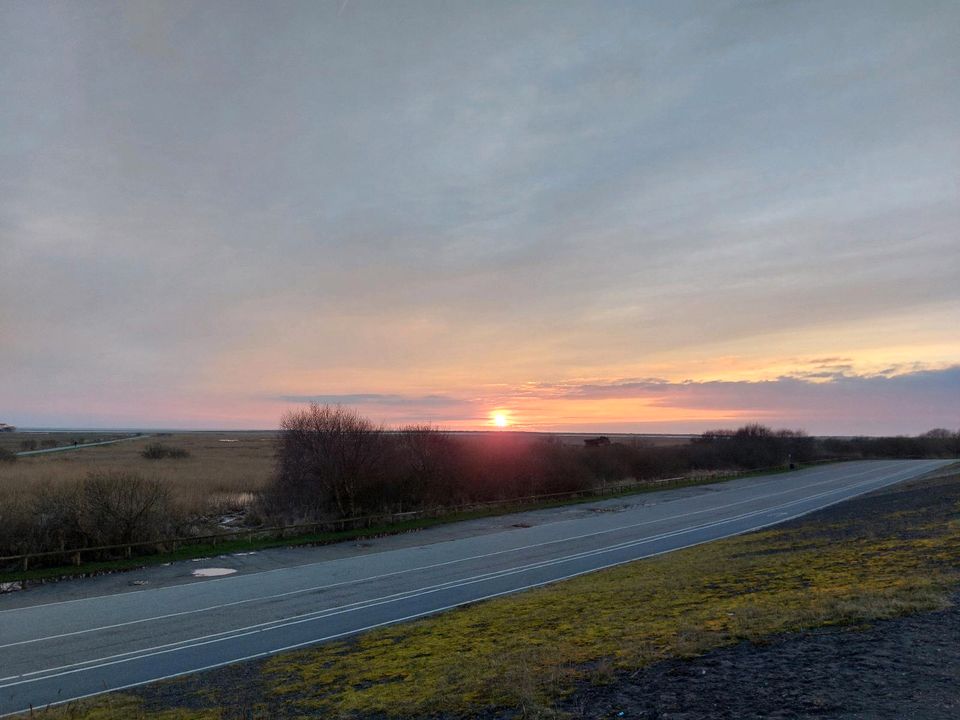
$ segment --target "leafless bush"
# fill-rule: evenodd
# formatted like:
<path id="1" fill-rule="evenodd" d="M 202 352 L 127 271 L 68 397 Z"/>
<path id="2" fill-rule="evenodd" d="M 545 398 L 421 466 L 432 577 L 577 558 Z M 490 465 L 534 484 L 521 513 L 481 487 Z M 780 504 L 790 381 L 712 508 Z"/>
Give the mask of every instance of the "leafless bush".
<path id="1" fill-rule="evenodd" d="M 92 474 L 81 480 L 63 483 L 48 483 L 36 487 L 30 496 L 3 503 L 0 507 L 0 554 L 12 554 L 153 541 L 176 535 L 180 521 L 179 513 L 171 500 L 169 489 L 159 481 L 145 479 L 129 472 L 102 472 Z"/>
<path id="2" fill-rule="evenodd" d="M 187 450 L 159 443 L 154 443 L 149 445 L 141 452 L 141 456 L 146 459 L 156 460 L 165 459 L 182 459 L 187 458 L 191 455 Z"/>
<path id="3" fill-rule="evenodd" d="M 459 444 L 448 435 L 428 425 L 407 426 L 393 436 L 386 438 L 388 466 L 386 474 L 389 478 L 389 502 L 399 511 L 415 509 L 425 506 L 438 506 L 453 504 L 464 501 L 463 486 L 460 482 L 463 472 Z"/>
<path id="4" fill-rule="evenodd" d="M 36 488 L 29 502 L 34 524 L 28 536 L 32 540 L 30 551 L 39 552 L 76 547 L 89 544 L 80 526 L 80 514 L 82 491 L 82 480 L 61 484 L 46 483 Z"/>
<path id="5" fill-rule="evenodd" d="M 144 479 L 134 474 L 121 472 L 93 474 L 81 483 L 78 495 L 78 524 L 83 535 L 93 544 L 119 544 L 157 539 L 173 535 L 175 514 L 168 488 L 158 481 Z"/>
<path id="6" fill-rule="evenodd" d="M 0 554 L 8 554 L 12 555 L 32 551 L 32 536 L 34 523 L 28 499 L 21 494 L 6 495 L 0 499 Z"/>
<path id="7" fill-rule="evenodd" d="M 717 430 L 704 433 L 698 442 L 701 446 L 709 446 L 714 466 L 723 466 L 750 469 L 784 465 L 790 462 L 802 462 L 812 459 L 816 452 L 814 439 L 799 430 L 775 430 L 759 424 L 748 424 L 736 430 Z"/>
<path id="8" fill-rule="evenodd" d="M 312 404 L 307 408 L 288 412 L 282 419 L 278 451 L 276 480 L 267 500 L 274 510 L 294 510 L 301 514 L 316 516 L 334 514 L 342 517 L 359 515 L 364 509 L 361 500 L 365 489 L 380 485 L 384 478 L 385 446 L 382 429 L 353 411 L 339 406 L 323 406 Z"/>

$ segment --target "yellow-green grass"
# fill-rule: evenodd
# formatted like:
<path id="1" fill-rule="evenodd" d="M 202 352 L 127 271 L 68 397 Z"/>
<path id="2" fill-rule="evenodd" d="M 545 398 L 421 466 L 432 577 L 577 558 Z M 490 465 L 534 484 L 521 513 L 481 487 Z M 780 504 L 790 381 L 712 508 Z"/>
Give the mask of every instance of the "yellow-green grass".
<path id="1" fill-rule="evenodd" d="M 427 619 L 370 632 L 356 639 L 281 655 L 247 669 L 242 685 L 211 676 L 169 682 L 135 695 L 110 696 L 50 712 L 50 718 L 163 718 L 173 696 L 180 707 L 198 708 L 181 717 L 210 718 L 255 717 L 421 717 L 436 712 L 467 715 L 490 706 L 519 709 L 527 716 L 553 716 L 557 702 L 581 682 L 603 683 L 664 658 L 692 656 L 743 640 L 760 641 L 774 634 L 828 625 L 858 624 L 946 606 L 960 579 L 960 474 L 916 484 L 904 493 L 928 493 L 919 504 L 891 495 L 853 501 L 854 511 L 703 545 L 596 573 L 522 594 L 481 603 Z"/>

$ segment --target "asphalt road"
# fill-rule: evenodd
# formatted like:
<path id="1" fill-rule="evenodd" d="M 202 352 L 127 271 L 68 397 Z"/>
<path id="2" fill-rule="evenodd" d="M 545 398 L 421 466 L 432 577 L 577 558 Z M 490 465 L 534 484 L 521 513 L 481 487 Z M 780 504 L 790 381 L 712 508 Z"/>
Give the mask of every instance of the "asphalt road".
<path id="1" fill-rule="evenodd" d="M 466 603 L 524 590 L 592 571 L 775 524 L 867 492 L 927 473 L 951 461 L 901 461 L 854 462 L 556 509 L 536 511 L 444 527 L 374 542 L 266 553 L 251 564 L 248 557 L 232 556 L 197 564 L 187 562 L 98 581 L 72 581 L 33 591 L 0 596 L 0 716 L 346 636 L 362 631 L 435 613 Z M 240 569 L 236 575 L 198 580 L 190 573 L 201 565 Z"/>
<path id="2" fill-rule="evenodd" d="M 23 451 L 15 453 L 18 456 L 30 456 L 61 452 L 72 451 L 87 448 L 113 444 L 128 441 L 145 439 L 153 436 L 151 435 L 139 435 L 103 441 L 62 446 L 37 450 Z"/>

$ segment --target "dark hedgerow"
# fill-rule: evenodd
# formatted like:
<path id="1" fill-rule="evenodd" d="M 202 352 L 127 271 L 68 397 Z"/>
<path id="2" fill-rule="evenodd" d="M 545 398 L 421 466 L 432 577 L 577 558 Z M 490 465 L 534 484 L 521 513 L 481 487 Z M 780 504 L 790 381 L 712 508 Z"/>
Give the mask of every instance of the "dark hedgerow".
<path id="1" fill-rule="evenodd" d="M 14 462 L 18 459 L 16 453 L 12 451 L 2 447 L 0 447 L 0 462 Z"/>
<path id="2" fill-rule="evenodd" d="M 180 459 L 187 458 L 191 455 L 187 450 L 158 443 L 148 445 L 141 453 L 141 456 L 146 459 L 156 460 L 163 459 Z"/>

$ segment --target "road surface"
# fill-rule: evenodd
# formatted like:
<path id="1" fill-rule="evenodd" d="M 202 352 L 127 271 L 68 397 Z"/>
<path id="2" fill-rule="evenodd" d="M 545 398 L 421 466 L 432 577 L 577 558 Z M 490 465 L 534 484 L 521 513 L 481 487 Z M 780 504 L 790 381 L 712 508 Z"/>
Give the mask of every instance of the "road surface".
<path id="1" fill-rule="evenodd" d="M 52 453 L 69 451 L 118 443 L 128 441 L 145 439 L 153 436 L 150 435 L 137 435 L 132 436 L 103 441 L 89 443 L 73 444 L 50 448 L 27 451 L 21 451 L 16 453 L 17 456 L 31 456 Z"/>
<path id="2" fill-rule="evenodd" d="M 263 553 L 251 564 L 245 555 L 182 563 L 98 581 L 76 581 L 0 597 L 0 715 L 7 714 L 348 636 L 362 631 L 435 613 L 466 603 L 504 595 L 630 561 L 765 527 L 942 467 L 951 461 L 902 460 L 843 463 L 788 473 L 498 517 L 364 543 Z M 242 570 L 227 577 L 195 579 L 191 572 L 201 566 Z"/>

